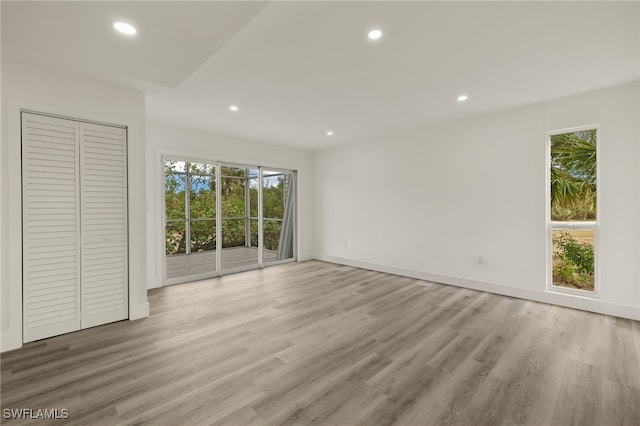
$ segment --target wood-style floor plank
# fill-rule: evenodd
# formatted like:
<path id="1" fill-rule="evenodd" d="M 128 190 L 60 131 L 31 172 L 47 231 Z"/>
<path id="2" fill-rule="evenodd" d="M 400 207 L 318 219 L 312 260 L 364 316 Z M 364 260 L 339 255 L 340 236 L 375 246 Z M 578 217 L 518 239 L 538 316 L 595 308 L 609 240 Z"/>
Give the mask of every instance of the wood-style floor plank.
<path id="1" fill-rule="evenodd" d="M 123 321 L 27 344 L 18 350 L 1 354 L 1 408 L 68 408 L 70 416 L 65 425 L 311 425 L 582 425 L 640 425 L 640 326 L 638 322 L 334 264 L 310 260 L 149 291 L 151 317 L 137 321 Z M 32 424 L 30 419 L 1 420 L 10 424 Z"/>
<path id="2" fill-rule="evenodd" d="M 567 365 L 559 397 L 557 401 L 552 424 L 555 425 L 569 425 L 600 424 L 600 416 L 602 401 L 602 372 L 600 368 L 578 361 L 570 360 Z"/>

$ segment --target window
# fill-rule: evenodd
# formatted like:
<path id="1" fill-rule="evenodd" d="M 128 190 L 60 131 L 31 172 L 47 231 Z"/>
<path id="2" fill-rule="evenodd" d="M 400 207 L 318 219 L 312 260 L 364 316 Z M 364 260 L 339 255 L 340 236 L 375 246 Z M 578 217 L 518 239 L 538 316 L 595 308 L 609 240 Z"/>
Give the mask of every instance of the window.
<path id="1" fill-rule="evenodd" d="M 548 178 L 548 238 L 549 254 L 548 282 L 550 290 L 583 293 L 588 292 L 595 294 L 597 287 L 597 249 L 598 213 L 597 198 L 598 190 L 597 167 L 597 149 L 598 129 L 592 126 L 548 133 L 549 167 Z"/>
<path id="2" fill-rule="evenodd" d="M 165 207 L 164 211 L 165 235 L 165 283 L 170 284 L 215 276 L 224 273 L 255 268 L 271 264 L 295 260 L 295 171 L 213 162 L 192 162 L 179 159 L 164 159 Z"/>

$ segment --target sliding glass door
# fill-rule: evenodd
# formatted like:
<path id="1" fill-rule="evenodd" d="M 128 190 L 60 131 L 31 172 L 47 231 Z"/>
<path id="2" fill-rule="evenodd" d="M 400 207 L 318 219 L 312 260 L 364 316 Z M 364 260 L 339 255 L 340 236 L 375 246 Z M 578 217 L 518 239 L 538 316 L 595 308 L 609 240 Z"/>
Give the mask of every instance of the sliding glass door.
<path id="1" fill-rule="evenodd" d="M 295 260 L 295 172 L 254 166 L 237 165 L 218 162 L 193 162 L 174 159 L 164 159 L 165 202 L 165 284 L 171 284 L 215 276 L 226 273 L 258 268 L 266 265 Z"/>
<path id="2" fill-rule="evenodd" d="M 203 278 L 217 274 L 216 249 L 217 240 L 216 199 L 216 164 L 166 160 L 164 164 L 165 168 L 165 260 L 166 282 L 179 281 L 184 277 Z"/>
<path id="3" fill-rule="evenodd" d="M 263 258 L 264 263 L 271 263 L 283 260 L 292 259 L 294 255 L 294 241 L 293 234 L 294 230 L 295 184 L 294 173 L 285 171 L 262 170 L 263 229 L 263 239 L 264 243 Z"/>
<path id="4" fill-rule="evenodd" d="M 260 266 L 259 259 L 259 244 L 251 244 L 252 235 L 251 202 L 251 184 L 259 174 L 259 170 L 248 168 L 222 165 L 220 169 L 221 175 L 222 248 L 221 255 L 221 271 L 224 272 L 250 269 Z M 259 208 L 258 204 L 254 203 L 255 213 Z"/>

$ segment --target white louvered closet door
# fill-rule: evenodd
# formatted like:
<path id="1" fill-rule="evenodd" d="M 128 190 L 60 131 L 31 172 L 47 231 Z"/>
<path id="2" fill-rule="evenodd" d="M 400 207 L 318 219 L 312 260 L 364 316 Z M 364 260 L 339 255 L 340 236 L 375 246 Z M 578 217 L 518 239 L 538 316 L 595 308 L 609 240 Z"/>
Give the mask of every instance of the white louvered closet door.
<path id="1" fill-rule="evenodd" d="M 103 324 L 128 318 L 127 214 L 126 129 L 85 123 L 80 123 L 80 170 L 82 217 L 81 233 L 82 243 L 81 309 L 82 313 L 81 320 L 82 328 Z"/>
<path id="2" fill-rule="evenodd" d="M 24 341 L 27 342 L 80 329 L 80 222 L 78 154 L 79 144 L 79 127 L 78 122 L 24 113 L 22 117 L 23 199 L 23 319 Z"/>
<path id="3" fill-rule="evenodd" d="M 126 130 L 121 128 L 91 124 L 27 113 L 22 113 L 23 186 L 23 341 L 27 342 L 128 318 L 127 214 Z"/>

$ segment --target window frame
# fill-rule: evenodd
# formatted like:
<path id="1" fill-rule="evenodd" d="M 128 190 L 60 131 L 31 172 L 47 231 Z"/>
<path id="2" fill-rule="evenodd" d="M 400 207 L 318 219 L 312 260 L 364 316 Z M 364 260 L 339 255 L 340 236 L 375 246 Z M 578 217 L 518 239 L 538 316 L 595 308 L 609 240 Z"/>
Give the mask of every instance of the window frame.
<path id="1" fill-rule="evenodd" d="M 161 209 L 161 229 L 159 233 L 163 246 L 158 245 L 162 260 L 161 265 L 162 286 L 172 285 L 196 280 L 222 276 L 227 274 L 273 266 L 280 264 L 297 262 L 299 258 L 298 247 L 298 193 L 297 188 L 298 170 L 279 167 L 272 167 L 246 164 L 201 158 L 173 153 L 162 153 L 160 157 Z M 251 219 L 257 219 L 250 215 L 248 202 L 245 203 L 246 216 L 234 218 L 222 216 L 222 193 L 222 177 L 242 180 L 245 184 L 245 200 L 249 199 L 248 182 L 252 179 L 256 179 L 258 183 L 258 248 L 258 264 L 254 266 L 243 267 L 228 269 L 223 269 L 222 254 L 222 221 L 228 219 L 247 220 L 247 232 L 244 237 L 248 240 L 248 247 L 252 247 L 251 242 L 250 225 Z M 176 278 L 167 278 L 165 230 L 168 222 L 185 222 L 185 230 L 190 226 L 189 221 L 216 220 L 216 271 L 212 273 L 207 273 Z M 293 257 L 274 261 L 264 262 L 263 251 L 263 234 L 262 193 L 263 170 L 280 174 L 291 174 L 293 178 L 294 204 L 292 219 L 293 233 Z M 185 209 L 190 209 L 190 188 L 188 163 L 197 163 L 215 165 L 215 174 L 204 174 L 214 177 L 216 184 L 216 218 L 200 218 L 194 219 L 190 217 L 190 212 L 185 211 L 185 218 L 177 220 L 168 220 L 166 216 L 165 173 L 165 165 L 167 161 L 185 162 L 185 172 L 172 172 L 185 175 Z M 256 176 L 231 176 L 222 174 L 222 167 L 257 170 Z M 190 254 L 190 242 L 189 251 L 183 254 Z"/>
<path id="2" fill-rule="evenodd" d="M 602 137 L 601 129 L 599 124 L 587 125 L 553 130 L 545 132 L 546 152 L 546 172 L 545 207 L 546 239 L 546 291 L 554 293 L 561 293 L 595 299 L 600 298 L 600 279 L 598 250 L 601 218 L 600 207 L 600 192 L 601 188 L 600 177 L 600 148 Z M 557 135 L 577 132 L 595 129 L 596 133 L 596 221 L 551 221 L 551 137 Z M 594 291 L 558 286 L 553 284 L 553 249 L 552 236 L 554 230 L 566 230 L 568 229 L 584 229 L 593 230 L 594 234 Z"/>

